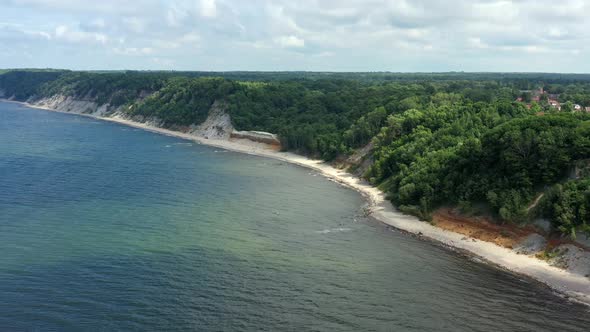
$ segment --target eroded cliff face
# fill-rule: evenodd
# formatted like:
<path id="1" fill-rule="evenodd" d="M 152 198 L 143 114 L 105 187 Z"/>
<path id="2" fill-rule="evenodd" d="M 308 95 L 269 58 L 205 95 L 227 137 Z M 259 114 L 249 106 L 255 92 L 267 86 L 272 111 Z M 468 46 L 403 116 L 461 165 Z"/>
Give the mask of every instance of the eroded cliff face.
<path id="1" fill-rule="evenodd" d="M 271 133 L 258 131 L 237 131 L 233 126 L 230 115 L 226 110 L 226 104 L 216 100 L 209 111 L 209 114 L 206 120 L 202 123 L 198 125 L 192 125 L 187 133 L 209 139 L 236 140 L 241 140 L 243 139 L 251 141 L 270 145 L 276 148 L 280 148 L 280 141 L 276 135 Z"/>
<path id="2" fill-rule="evenodd" d="M 375 145 L 371 142 L 363 147 L 356 150 L 356 151 L 341 162 L 342 168 L 346 168 L 355 175 L 362 178 L 367 171 L 373 163 L 373 159 L 372 152 Z"/>
<path id="3" fill-rule="evenodd" d="M 221 101 L 216 101 L 210 108 L 207 119 L 201 124 L 192 124 L 190 127 L 172 129 L 207 139 L 228 140 L 247 140 L 270 145 L 275 149 L 279 149 L 281 145 L 278 136 L 272 133 L 257 131 L 236 131 L 232 124 L 231 118 L 230 114 L 226 111 L 226 104 Z M 90 98 L 76 98 L 71 96 L 59 95 L 55 95 L 49 98 L 33 99 L 26 101 L 35 106 L 46 108 L 58 111 L 79 114 L 83 114 L 106 118 L 116 118 L 128 120 L 161 128 L 165 127 L 165 122 L 156 117 L 146 117 L 139 115 L 131 115 L 129 111 L 134 105 L 114 107 L 107 103 L 100 105 Z"/>
<path id="4" fill-rule="evenodd" d="M 231 136 L 231 135 L 235 130 L 232 124 L 230 115 L 226 111 L 226 106 L 223 102 L 215 101 L 209 111 L 208 117 L 203 123 L 190 125 L 188 133 L 208 139 L 219 139 L 228 140 Z"/>
<path id="5" fill-rule="evenodd" d="M 79 114 L 89 114 L 97 116 L 103 116 L 108 112 L 109 104 L 99 105 L 95 102 L 91 100 L 85 100 L 63 95 L 55 95 L 51 97 L 39 99 L 32 99 L 28 100 L 29 103 L 36 106 L 52 109 L 57 111 L 74 113 Z"/>

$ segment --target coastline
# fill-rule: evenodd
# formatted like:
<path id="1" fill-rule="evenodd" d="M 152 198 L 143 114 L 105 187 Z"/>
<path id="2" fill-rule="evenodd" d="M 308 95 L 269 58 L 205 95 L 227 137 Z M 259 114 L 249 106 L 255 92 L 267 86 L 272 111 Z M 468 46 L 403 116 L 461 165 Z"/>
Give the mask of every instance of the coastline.
<path id="1" fill-rule="evenodd" d="M 448 231 L 425 222 L 421 222 L 415 217 L 403 214 L 395 209 L 393 205 L 385 198 L 385 194 L 365 181 L 345 171 L 337 169 L 321 160 L 313 160 L 303 156 L 287 152 L 280 152 L 269 149 L 266 145 L 245 140 L 232 140 L 208 139 L 193 135 L 161 128 L 147 124 L 133 121 L 118 116 L 110 117 L 105 117 L 74 112 L 66 112 L 22 102 L 0 99 L 3 102 L 17 103 L 32 108 L 56 112 L 80 115 L 100 120 L 113 122 L 153 132 L 196 142 L 202 144 L 237 152 L 260 156 L 279 160 L 315 170 L 326 177 L 358 192 L 367 200 L 369 215 L 382 223 L 409 233 L 415 234 L 440 243 L 449 247 L 469 253 L 484 260 L 488 263 L 518 274 L 526 276 L 542 283 L 572 299 L 590 306 L 590 278 L 555 267 L 544 261 L 489 242 L 480 241 L 455 232 Z"/>

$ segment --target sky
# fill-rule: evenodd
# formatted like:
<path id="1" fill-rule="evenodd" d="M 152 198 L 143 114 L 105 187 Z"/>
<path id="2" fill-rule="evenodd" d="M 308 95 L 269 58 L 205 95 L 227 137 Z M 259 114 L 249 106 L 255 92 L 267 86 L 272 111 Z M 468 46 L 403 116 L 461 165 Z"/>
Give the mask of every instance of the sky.
<path id="1" fill-rule="evenodd" d="M 590 72 L 590 0 L 252 0 L 0 0 L 0 68 L 60 68 L 86 70 L 112 69 L 229 71 L 234 70 L 289 71 L 378 71 L 411 72 L 472 71 L 499 72 Z"/>

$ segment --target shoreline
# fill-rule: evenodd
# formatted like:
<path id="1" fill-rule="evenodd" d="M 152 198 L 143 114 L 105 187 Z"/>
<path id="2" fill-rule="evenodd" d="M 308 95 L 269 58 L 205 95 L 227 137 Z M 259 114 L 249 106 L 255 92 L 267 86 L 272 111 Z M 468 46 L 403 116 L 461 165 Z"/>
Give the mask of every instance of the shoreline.
<path id="1" fill-rule="evenodd" d="M 508 271 L 531 278 L 545 285 L 570 299 L 583 304 L 590 305 L 590 278 L 561 269 L 551 265 L 547 262 L 492 243 L 474 239 L 461 234 L 439 228 L 428 223 L 420 221 L 415 217 L 401 213 L 386 199 L 385 194 L 365 181 L 343 170 L 338 169 L 320 160 L 315 160 L 289 152 L 280 152 L 269 149 L 266 145 L 245 140 L 232 140 L 206 139 L 198 136 L 170 130 L 133 121 L 118 116 L 110 117 L 105 117 L 79 113 L 60 111 L 23 102 L 1 99 L 0 102 L 16 103 L 30 108 L 62 113 L 73 114 L 116 123 L 156 133 L 179 138 L 231 151 L 275 159 L 314 170 L 326 177 L 344 186 L 359 192 L 368 203 L 368 215 L 380 222 L 405 232 L 420 236 L 459 251 L 464 252 L 482 259 L 487 263 Z"/>

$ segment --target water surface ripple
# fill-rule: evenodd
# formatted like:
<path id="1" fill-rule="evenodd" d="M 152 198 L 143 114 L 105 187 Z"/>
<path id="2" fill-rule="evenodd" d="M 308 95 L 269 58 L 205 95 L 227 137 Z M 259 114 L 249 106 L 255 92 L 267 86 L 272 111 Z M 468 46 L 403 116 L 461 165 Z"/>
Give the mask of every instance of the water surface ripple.
<path id="1" fill-rule="evenodd" d="M 568 302 L 535 283 L 460 256 L 448 250 L 389 229 L 362 216 L 362 197 L 308 170 L 269 159 L 228 152 L 122 126 L 81 117 L 29 109 L 14 104 L 0 103 L 0 330 L 121 331 L 142 330 L 321 331 L 588 331 L 590 315 L 585 307 Z"/>

